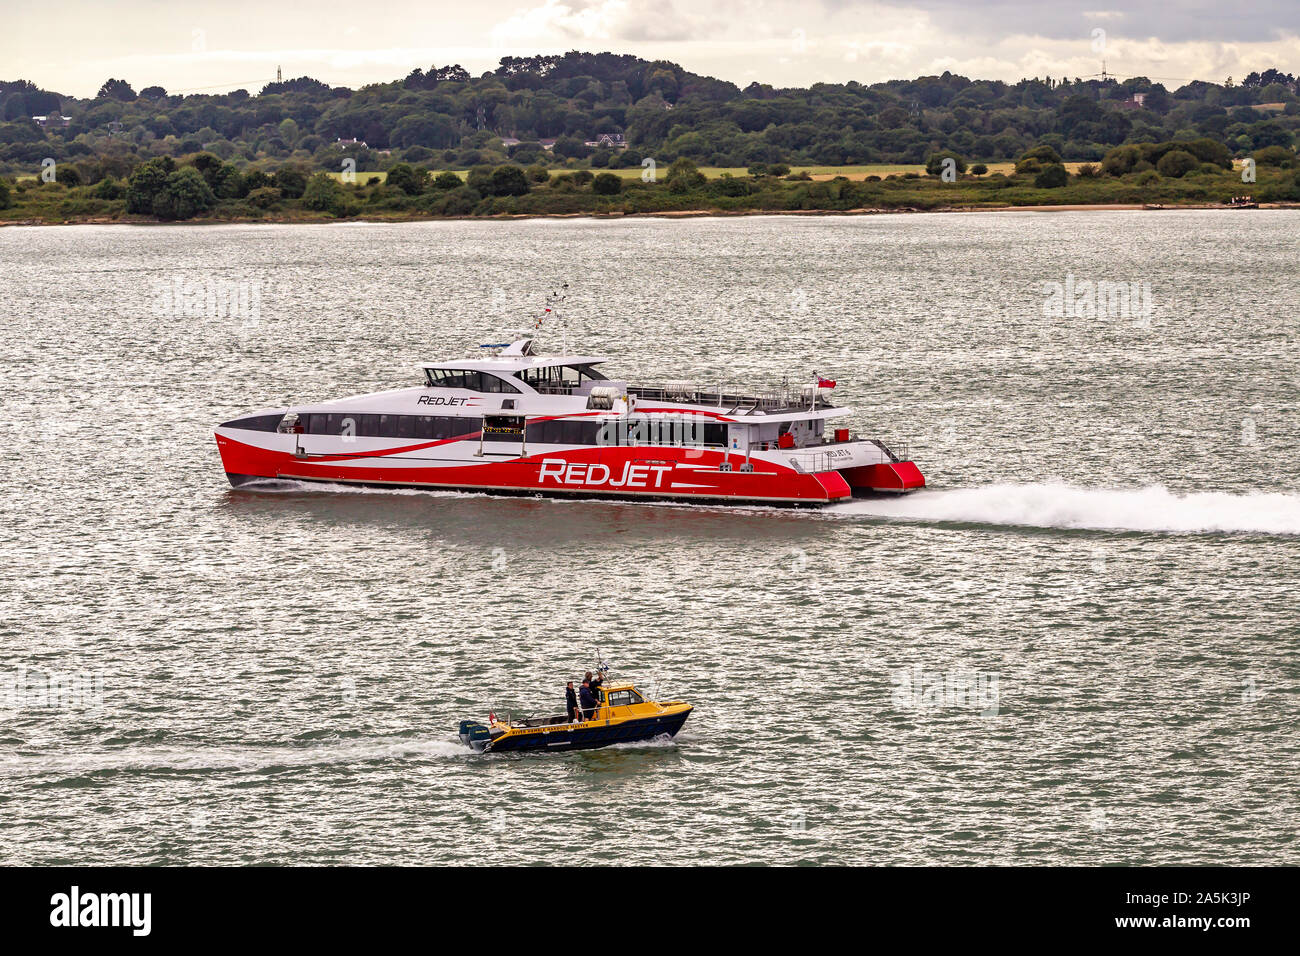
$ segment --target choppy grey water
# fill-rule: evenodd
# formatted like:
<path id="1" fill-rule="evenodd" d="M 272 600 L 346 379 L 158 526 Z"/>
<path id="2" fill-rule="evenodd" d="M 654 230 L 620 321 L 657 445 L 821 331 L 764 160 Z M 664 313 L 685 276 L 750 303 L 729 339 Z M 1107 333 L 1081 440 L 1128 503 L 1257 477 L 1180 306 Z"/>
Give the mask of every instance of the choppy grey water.
<path id="1" fill-rule="evenodd" d="M 0 346 L 5 434 L 0 535 L 0 863 L 762 862 L 895 863 L 1297 863 L 1300 514 L 1295 214 L 1174 211 L 787 218 L 0 230 Z M 820 512 L 546 501 L 416 493 L 234 491 L 225 484 L 210 428 L 245 410 L 412 384 L 416 366 L 527 324 L 559 281 L 569 281 L 569 343 L 608 352 L 628 378 L 780 381 L 781 375 L 829 374 L 867 432 L 909 444 L 931 487 L 902 501 L 861 501 Z M 471 757 L 453 738 L 457 720 L 496 710 L 552 710 L 598 649 L 624 674 L 698 706 L 677 741 L 568 755 Z M 234 283 L 237 316 L 188 315 L 173 291 Z M 1088 305 L 1087 282 L 1139 283 L 1135 296 Z"/>

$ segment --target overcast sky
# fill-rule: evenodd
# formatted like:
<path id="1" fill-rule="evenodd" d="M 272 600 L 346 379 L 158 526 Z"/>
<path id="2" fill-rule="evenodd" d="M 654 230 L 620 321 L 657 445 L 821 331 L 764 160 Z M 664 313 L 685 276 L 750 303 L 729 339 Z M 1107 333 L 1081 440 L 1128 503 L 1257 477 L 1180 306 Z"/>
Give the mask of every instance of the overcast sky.
<path id="1" fill-rule="evenodd" d="M 854 80 L 870 82 L 950 71 L 974 77 L 1014 81 L 1025 76 L 1086 76 L 1100 72 L 1103 57 L 1110 73 L 1163 78 L 1171 88 L 1193 78 L 1217 81 L 1273 66 L 1300 73 L 1300 0 L 1228 0 L 1152 3 L 1111 0 L 902 0 L 886 3 L 843 0 L 383 0 L 314 0 L 302 4 L 249 0 L 12 0 L 0 36 L 0 79 L 29 79 L 48 89 L 88 97 L 110 76 L 127 79 L 137 90 L 153 84 L 181 92 L 256 90 L 282 67 L 286 78 L 307 74 L 333 85 L 355 86 L 399 78 L 415 67 L 459 63 L 476 74 L 492 68 L 501 56 L 582 50 L 608 50 L 676 61 L 688 69 L 745 85 L 755 80 L 779 86 Z"/>

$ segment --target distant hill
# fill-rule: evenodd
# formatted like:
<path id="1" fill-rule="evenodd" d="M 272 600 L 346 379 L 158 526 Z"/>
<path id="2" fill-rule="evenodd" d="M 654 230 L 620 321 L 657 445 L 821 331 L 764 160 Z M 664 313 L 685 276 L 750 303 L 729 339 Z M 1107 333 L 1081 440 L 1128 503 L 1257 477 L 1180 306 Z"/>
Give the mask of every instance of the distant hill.
<path id="1" fill-rule="evenodd" d="M 979 161 L 1011 161 L 1039 143 L 1049 145 L 1066 160 L 1097 160 L 1117 144 L 1210 137 L 1238 155 L 1270 146 L 1293 147 L 1300 122 L 1296 77 L 1271 69 L 1234 84 L 1191 83 L 1171 91 L 1151 80 L 1035 78 L 1012 84 L 945 74 L 874 84 L 817 84 L 807 89 L 735 84 L 691 72 L 674 63 L 611 53 L 570 52 L 561 56 L 505 57 L 496 70 L 474 77 L 457 65 L 415 70 L 403 79 L 351 90 L 304 77 L 269 84 L 256 93 L 171 95 L 156 85 L 136 91 L 124 80 L 110 79 L 92 100 L 63 96 L 21 80 L 0 83 L 0 171 L 32 173 L 48 155 L 64 161 L 103 156 L 126 169 L 151 156 L 210 152 L 239 166 L 277 167 L 289 162 L 338 170 L 341 158 L 354 157 L 360 170 L 385 168 L 401 160 L 435 168 L 464 168 L 507 161 L 616 168 L 638 166 L 646 156 L 666 164 L 682 156 L 709 166 L 744 167 L 764 163 L 815 164 L 918 163 L 945 149 Z"/>

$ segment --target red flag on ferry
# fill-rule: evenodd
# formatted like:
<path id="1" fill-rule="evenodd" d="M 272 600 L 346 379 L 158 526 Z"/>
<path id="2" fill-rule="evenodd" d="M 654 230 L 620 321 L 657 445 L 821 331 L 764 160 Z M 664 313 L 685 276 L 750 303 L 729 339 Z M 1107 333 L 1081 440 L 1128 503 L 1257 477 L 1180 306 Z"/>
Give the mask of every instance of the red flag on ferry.
<path id="1" fill-rule="evenodd" d="M 836 381 L 822 377 L 818 374 L 817 379 L 817 384 L 819 388 L 832 388 L 836 387 Z"/>

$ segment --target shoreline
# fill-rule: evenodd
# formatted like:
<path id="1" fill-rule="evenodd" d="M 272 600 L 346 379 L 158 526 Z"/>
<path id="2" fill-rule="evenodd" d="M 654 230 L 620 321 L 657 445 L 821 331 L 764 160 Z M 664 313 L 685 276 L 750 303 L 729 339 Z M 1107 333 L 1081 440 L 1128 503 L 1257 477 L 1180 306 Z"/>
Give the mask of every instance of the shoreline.
<path id="1" fill-rule="evenodd" d="M 1238 212 L 1243 210 L 1218 203 L 1173 204 L 1155 206 L 1138 203 L 1096 203 L 1092 204 L 1042 204 L 979 206 L 955 206 L 924 209 L 913 207 L 864 207 L 851 209 L 743 210 L 672 210 L 632 213 L 607 213 L 591 212 L 498 214 L 486 216 L 455 216 L 417 215 L 369 218 L 362 216 L 342 218 L 327 215 L 286 218 L 198 218 L 182 221 L 89 217 L 59 221 L 21 220 L 0 220 L 0 227 L 43 227 L 89 225 L 153 226 L 198 225 L 315 225 L 349 223 L 385 224 L 455 221 L 509 221 L 543 219 L 655 219 L 737 218 L 767 216 L 852 216 L 1008 212 L 1167 211 L 1188 210 L 1212 210 Z M 1300 209 L 1300 203 L 1260 203 L 1257 209 Z"/>

